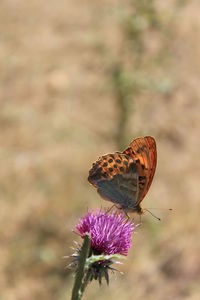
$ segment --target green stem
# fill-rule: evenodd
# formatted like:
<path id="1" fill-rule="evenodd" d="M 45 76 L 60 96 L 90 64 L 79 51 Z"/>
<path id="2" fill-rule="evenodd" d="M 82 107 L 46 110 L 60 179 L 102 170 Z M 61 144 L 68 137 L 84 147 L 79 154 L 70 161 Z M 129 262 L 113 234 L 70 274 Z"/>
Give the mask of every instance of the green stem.
<path id="1" fill-rule="evenodd" d="M 80 289 L 82 295 L 83 293 L 84 292 L 86 287 L 87 287 L 87 285 L 91 279 L 91 275 L 89 271 L 87 271 L 87 272 L 84 279 Z"/>
<path id="2" fill-rule="evenodd" d="M 76 272 L 74 286 L 72 291 L 72 295 L 71 300 L 80 300 L 82 297 L 84 289 L 83 288 L 81 289 L 84 275 L 85 267 L 85 263 L 88 256 L 90 245 L 90 239 L 89 235 L 86 234 L 84 238 L 84 240 L 80 253 L 80 257 L 77 270 Z"/>

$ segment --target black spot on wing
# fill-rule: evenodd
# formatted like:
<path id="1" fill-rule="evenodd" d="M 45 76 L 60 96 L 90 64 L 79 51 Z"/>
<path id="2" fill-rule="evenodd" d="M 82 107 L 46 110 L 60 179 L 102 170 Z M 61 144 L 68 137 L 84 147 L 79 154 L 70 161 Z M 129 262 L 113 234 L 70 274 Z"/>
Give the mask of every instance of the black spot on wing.
<path id="1" fill-rule="evenodd" d="M 128 161 L 124 161 L 124 164 L 127 168 L 128 164 Z"/>

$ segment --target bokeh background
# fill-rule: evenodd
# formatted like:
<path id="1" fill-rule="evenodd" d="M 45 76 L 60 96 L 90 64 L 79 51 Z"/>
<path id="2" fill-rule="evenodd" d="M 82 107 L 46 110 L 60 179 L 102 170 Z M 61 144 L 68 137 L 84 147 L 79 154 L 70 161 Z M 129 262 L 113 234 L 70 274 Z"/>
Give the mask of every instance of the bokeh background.
<path id="1" fill-rule="evenodd" d="M 71 0 L 49 1 L 1 0 L 0 5 L 0 187 L 0 300 L 70 299 L 73 277 L 72 271 L 66 268 L 68 261 L 62 257 L 72 253 L 73 240 L 81 241 L 72 233 L 72 229 L 86 209 L 111 205 L 99 197 L 94 189 L 87 181 L 88 171 L 93 161 L 105 153 L 123 149 L 135 136 L 152 135 L 156 138 L 158 151 L 158 166 L 152 186 L 143 203 L 143 207 L 173 208 L 172 212 L 157 209 L 151 211 L 163 219 L 160 223 L 148 214 L 142 218 L 143 223 L 134 238 L 128 258 L 120 268 L 124 275 L 111 275 L 109 288 L 104 284 L 100 289 L 95 281 L 86 290 L 85 299 L 149 299 L 176 300 L 183 299 L 200 300 L 200 194 L 199 190 L 200 164 L 200 20 L 199 16 L 200 4 L 198 0 L 183 1 L 141 0 L 120 1 L 108 0 Z"/>

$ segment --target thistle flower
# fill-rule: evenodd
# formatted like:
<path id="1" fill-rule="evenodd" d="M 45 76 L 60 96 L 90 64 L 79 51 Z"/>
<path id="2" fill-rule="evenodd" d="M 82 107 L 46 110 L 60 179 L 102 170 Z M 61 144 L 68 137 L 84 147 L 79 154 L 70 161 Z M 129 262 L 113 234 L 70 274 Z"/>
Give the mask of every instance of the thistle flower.
<path id="1" fill-rule="evenodd" d="M 74 231 L 84 239 L 84 238 L 87 233 L 90 237 L 90 247 L 88 257 L 86 263 L 86 271 L 85 278 L 86 284 L 94 279 L 99 281 L 100 285 L 103 277 L 106 279 L 107 285 L 109 282 L 108 270 L 116 270 L 110 266 L 114 263 L 117 263 L 116 259 L 120 259 L 121 255 L 126 256 L 128 255 L 128 251 L 131 246 L 131 236 L 136 227 L 132 221 L 127 219 L 127 217 L 122 213 L 118 214 L 117 211 L 110 213 L 106 211 L 97 210 L 97 212 L 91 211 L 81 218 Z M 81 248 L 79 247 L 76 252 L 73 256 L 74 259 L 73 264 L 76 265 L 78 264 Z"/>
<path id="2" fill-rule="evenodd" d="M 86 233 L 89 233 L 91 240 L 91 247 L 92 253 L 97 255 L 100 254 L 119 254 L 127 256 L 128 255 L 128 251 L 131 246 L 131 237 L 132 233 L 135 229 L 134 223 L 126 218 L 123 213 L 117 214 L 116 210 L 110 214 L 105 210 L 103 211 L 99 210 L 95 213 L 92 211 L 83 216 L 76 227 L 76 231 L 83 239 Z"/>

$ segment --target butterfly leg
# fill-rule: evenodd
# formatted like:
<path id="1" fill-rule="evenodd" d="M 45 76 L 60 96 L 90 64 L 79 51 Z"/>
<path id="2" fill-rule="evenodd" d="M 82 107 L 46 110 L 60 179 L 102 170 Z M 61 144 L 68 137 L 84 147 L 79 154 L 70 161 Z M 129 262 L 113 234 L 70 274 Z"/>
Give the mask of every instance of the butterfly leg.
<path id="1" fill-rule="evenodd" d="M 111 206 L 107 211 L 109 213 L 115 206 L 116 208 L 115 204 Z"/>
<path id="2" fill-rule="evenodd" d="M 130 217 L 126 211 L 124 211 L 125 214 L 128 220 L 130 219 Z"/>
<path id="3" fill-rule="evenodd" d="M 142 220 L 140 219 L 142 219 L 142 215 L 140 213 L 139 217 L 139 221 L 141 225 L 142 224 Z"/>
<path id="4" fill-rule="evenodd" d="M 130 217 L 127 212 L 128 211 L 126 211 L 122 208 L 121 207 L 117 207 L 117 210 L 118 208 L 121 212 L 122 210 L 125 215 L 126 215 L 128 221 L 130 218 Z M 115 206 L 115 205 L 114 204 L 114 206 Z"/>

